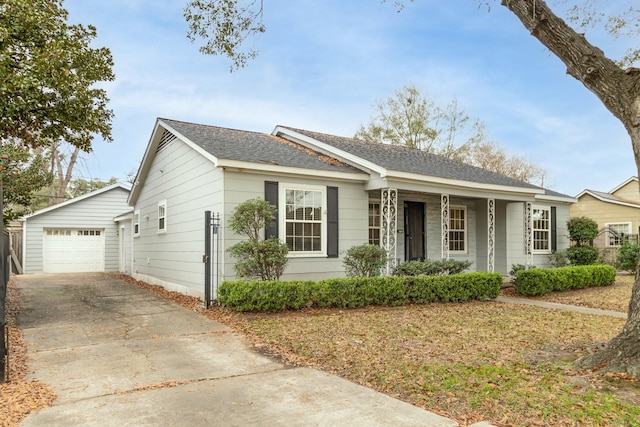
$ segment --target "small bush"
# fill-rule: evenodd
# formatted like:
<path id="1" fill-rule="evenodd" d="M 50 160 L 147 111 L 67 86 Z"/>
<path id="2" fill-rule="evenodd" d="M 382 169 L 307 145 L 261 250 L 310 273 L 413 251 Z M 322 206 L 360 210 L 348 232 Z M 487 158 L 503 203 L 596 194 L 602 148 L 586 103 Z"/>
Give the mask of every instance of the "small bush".
<path id="1" fill-rule="evenodd" d="M 553 251 L 549 256 L 549 262 L 551 266 L 555 268 L 562 267 L 569 265 L 570 261 L 566 251 Z"/>
<path id="2" fill-rule="evenodd" d="M 465 260 L 438 260 L 410 261 L 404 262 L 398 265 L 394 270 L 393 275 L 398 276 L 441 275 L 459 274 L 471 266 L 473 262 Z"/>
<path id="3" fill-rule="evenodd" d="M 516 277 L 519 272 L 527 269 L 527 266 L 523 264 L 513 264 L 511 270 L 509 271 L 509 275 L 515 277 Z"/>
<path id="4" fill-rule="evenodd" d="M 567 256 L 571 262 L 574 266 L 594 264 L 598 258 L 599 254 L 599 249 L 595 247 L 589 246 L 576 246 L 571 247 L 566 250 Z"/>
<path id="5" fill-rule="evenodd" d="M 498 296 L 502 283 L 502 274 L 480 272 L 441 276 L 348 277 L 317 281 L 226 281 L 221 284 L 218 291 L 218 302 L 236 311 L 277 311 L 310 307 L 362 307 L 370 305 L 396 306 L 411 303 L 454 302 L 461 302 L 474 299 L 481 300 L 493 299 Z"/>
<path id="6" fill-rule="evenodd" d="M 287 256 L 288 250 L 287 245 L 281 242 L 276 238 L 272 238 L 262 241 L 257 241 L 250 240 L 241 242 L 234 245 L 228 249 L 229 253 L 237 259 L 234 268 L 238 277 L 251 279 L 258 278 L 262 280 L 276 280 L 280 278 L 283 273 L 288 260 Z"/>
<path id="7" fill-rule="evenodd" d="M 382 268 L 386 264 L 387 258 L 387 251 L 379 246 L 371 244 L 363 244 L 363 245 L 351 247 L 346 253 L 343 263 L 346 275 L 350 277 L 370 277 L 379 276 Z"/>
<path id="8" fill-rule="evenodd" d="M 599 231 L 597 222 L 587 217 L 581 216 L 583 217 L 576 217 L 570 218 L 567 222 L 567 228 L 570 236 L 570 240 L 576 242 L 578 246 L 588 245 L 591 241 L 597 237 Z"/>
<path id="9" fill-rule="evenodd" d="M 235 208 L 230 220 L 230 227 L 234 232 L 247 236 L 249 240 L 238 243 L 230 247 L 227 251 L 238 260 L 234 265 L 234 269 L 239 277 L 251 279 L 256 278 L 267 281 L 279 279 L 283 273 L 288 260 L 286 256 L 288 252 L 288 246 L 275 238 L 271 238 L 264 240 L 260 238 L 260 230 L 274 222 L 275 207 L 265 200 L 259 199 L 251 199 L 242 203 Z"/>
<path id="10" fill-rule="evenodd" d="M 634 273 L 636 272 L 640 248 L 638 243 L 629 241 L 628 239 L 624 239 L 621 246 L 618 249 L 618 254 L 616 262 L 616 267 L 620 270 L 625 270 Z"/>
<path id="11" fill-rule="evenodd" d="M 543 295 L 553 291 L 559 291 L 573 289 L 578 289 L 595 286 L 604 286 L 614 284 L 616 272 L 612 266 L 601 264 L 596 265 L 572 266 L 567 267 L 543 269 L 541 268 L 522 270 L 517 273 L 517 279 L 515 282 L 516 291 L 521 294 L 530 296 L 539 295 Z"/>

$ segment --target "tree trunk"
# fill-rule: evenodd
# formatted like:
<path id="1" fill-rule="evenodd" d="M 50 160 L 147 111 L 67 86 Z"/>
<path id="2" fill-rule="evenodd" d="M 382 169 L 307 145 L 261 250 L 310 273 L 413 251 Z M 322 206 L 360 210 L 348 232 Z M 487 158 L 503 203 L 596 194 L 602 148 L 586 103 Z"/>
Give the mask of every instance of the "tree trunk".
<path id="1" fill-rule="evenodd" d="M 544 0 L 502 0 L 502 5 L 509 9 L 536 38 L 562 61 L 567 67 L 567 73 L 583 83 L 585 87 L 595 94 L 609 111 L 623 123 L 631 139 L 635 162 L 640 176 L 640 70 L 636 68 L 624 70 L 619 67 L 598 48 L 590 44 L 583 35 L 576 32 L 550 10 Z M 636 275 L 628 311 L 628 318 L 621 332 L 596 353 L 579 359 L 576 363 L 578 367 L 588 369 L 600 369 L 625 372 L 640 379 L 640 262 L 639 271 Z"/>

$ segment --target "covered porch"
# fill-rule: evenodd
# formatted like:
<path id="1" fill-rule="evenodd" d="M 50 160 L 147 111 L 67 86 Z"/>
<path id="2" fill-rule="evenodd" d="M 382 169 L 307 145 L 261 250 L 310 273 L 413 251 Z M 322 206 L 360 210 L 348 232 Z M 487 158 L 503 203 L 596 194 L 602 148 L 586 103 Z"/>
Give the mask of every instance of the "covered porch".
<path id="1" fill-rule="evenodd" d="M 535 194 L 486 194 L 482 192 L 464 194 L 460 191 L 434 192 L 397 187 L 386 187 L 369 191 L 369 243 L 378 245 L 385 249 L 389 255 L 385 271 L 387 275 L 392 274 L 395 267 L 403 261 L 453 259 L 472 261 L 470 271 L 498 272 L 507 275 L 513 264 L 534 265 L 534 225 L 540 226 L 534 217 Z M 551 214 L 542 220 L 548 222 L 549 236 L 538 235 L 548 242 L 538 246 L 551 253 Z"/>

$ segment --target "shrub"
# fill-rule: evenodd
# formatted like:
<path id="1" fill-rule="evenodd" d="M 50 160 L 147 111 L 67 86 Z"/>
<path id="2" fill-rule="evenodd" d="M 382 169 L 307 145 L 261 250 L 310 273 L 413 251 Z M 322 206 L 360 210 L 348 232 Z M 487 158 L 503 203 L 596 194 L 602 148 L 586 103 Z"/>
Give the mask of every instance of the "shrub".
<path id="1" fill-rule="evenodd" d="M 566 266 L 570 264 L 570 260 L 566 251 L 553 251 L 549 256 L 549 262 L 551 266 L 555 268 L 562 267 Z"/>
<path id="2" fill-rule="evenodd" d="M 218 292 L 218 301 L 224 305 L 237 311 L 277 311 L 310 307 L 361 307 L 369 305 L 397 306 L 409 303 L 460 302 L 476 299 L 480 300 L 493 299 L 498 296 L 502 283 L 502 274 L 479 272 L 442 276 L 353 277 L 337 278 L 315 282 L 309 281 L 224 281 L 220 286 Z"/>
<path id="3" fill-rule="evenodd" d="M 598 223 L 587 217 L 581 216 L 583 217 L 576 217 L 570 218 L 567 222 L 567 226 L 570 237 L 570 240 L 576 242 L 578 246 L 587 245 L 598 236 Z"/>
<path id="4" fill-rule="evenodd" d="M 614 284 L 616 272 L 612 266 L 603 264 L 594 265 L 572 266 L 566 267 L 545 269 L 539 268 L 518 271 L 515 286 L 517 292 L 523 295 L 543 295 L 550 292 L 555 291 L 584 288 L 594 286 L 604 286 Z"/>
<path id="5" fill-rule="evenodd" d="M 458 274 L 465 270 L 472 265 L 472 262 L 467 260 L 450 260 L 436 260 L 410 261 L 404 262 L 398 265 L 394 270 L 393 274 L 396 276 L 407 276 L 430 275 L 443 275 Z"/>
<path id="6" fill-rule="evenodd" d="M 351 247 L 346 253 L 343 263 L 347 276 L 352 277 L 370 277 L 379 276 L 382 268 L 386 263 L 387 257 L 387 251 L 379 246 L 371 244 L 365 244 L 357 246 Z"/>
<path id="7" fill-rule="evenodd" d="M 528 269 L 527 268 L 527 266 L 523 264 L 513 264 L 511 270 L 509 271 L 509 275 L 515 277 L 520 271 Z"/>
<path id="8" fill-rule="evenodd" d="M 249 240 L 235 244 L 228 249 L 229 253 L 237 259 L 234 269 L 239 277 L 252 279 L 259 278 L 266 281 L 279 279 L 283 273 L 288 260 L 286 256 L 288 252 L 288 246 L 275 238 L 260 240 L 260 230 L 273 222 L 274 218 L 275 207 L 265 200 L 257 199 L 251 199 L 242 203 L 235 208 L 230 220 L 230 226 L 235 233 L 247 236 Z"/>
<path id="9" fill-rule="evenodd" d="M 593 264 L 598 259 L 599 253 L 599 249 L 595 247 L 589 246 L 581 246 L 577 245 L 571 247 L 566 250 L 567 256 L 571 262 L 571 264 L 576 266 L 581 265 L 586 265 Z"/>
<path id="10" fill-rule="evenodd" d="M 640 248 L 637 242 L 632 242 L 627 239 L 623 239 L 622 245 L 618 249 L 618 254 L 616 262 L 616 267 L 620 270 L 625 270 L 634 273 L 636 272 Z"/>
<path id="11" fill-rule="evenodd" d="M 288 260 L 287 255 L 288 251 L 288 247 L 275 238 L 271 238 L 266 240 L 256 242 L 252 240 L 241 242 L 229 248 L 229 251 L 237 260 L 234 265 L 234 269 L 239 277 L 252 279 L 257 278 L 264 280 L 276 280 L 280 278 L 283 273 Z"/>

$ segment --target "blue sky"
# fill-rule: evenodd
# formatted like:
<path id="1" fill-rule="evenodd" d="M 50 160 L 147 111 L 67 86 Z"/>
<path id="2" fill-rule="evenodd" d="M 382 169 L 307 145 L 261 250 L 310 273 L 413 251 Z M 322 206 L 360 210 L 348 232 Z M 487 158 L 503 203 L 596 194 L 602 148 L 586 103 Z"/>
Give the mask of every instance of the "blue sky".
<path id="1" fill-rule="evenodd" d="M 404 85 L 413 84 L 431 99 L 443 105 L 455 98 L 469 116 L 484 121 L 488 137 L 509 152 L 535 162 L 547 170 L 546 187 L 574 196 L 586 188 L 607 191 L 637 173 L 628 134 L 595 96 L 565 72 L 565 66 L 526 31 L 513 15 L 494 1 L 490 12 L 477 0 L 418 1 L 407 4 L 401 14 L 376 0 L 266 0 L 264 22 L 267 32 L 249 43 L 261 53 L 243 69 L 230 74 L 228 58 L 202 55 L 186 37 L 187 26 L 183 17 L 184 0 L 66 0 L 63 5 L 69 12 L 69 22 L 96 25 L 98 33 L 97 45 L 108 47 L 114 56 L 116 80 L 105 85 L 115 114 L 112 143 L 95 140 L 93 153 L 86 154 L 77 172 L 85 178 L 107 179 L 113 176 L 123 181 L 128 173 L 138 167 L 157 117 L 270 133 L 277 124 L 343 136 L 352 136 L 361 123 L 369 123 L 375 101 L 390 97 Z M 587 32 L 587 37 L 611 56 L 620 56 L 621 48 Z"/>

